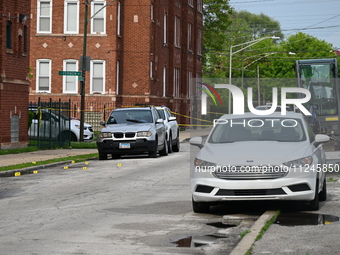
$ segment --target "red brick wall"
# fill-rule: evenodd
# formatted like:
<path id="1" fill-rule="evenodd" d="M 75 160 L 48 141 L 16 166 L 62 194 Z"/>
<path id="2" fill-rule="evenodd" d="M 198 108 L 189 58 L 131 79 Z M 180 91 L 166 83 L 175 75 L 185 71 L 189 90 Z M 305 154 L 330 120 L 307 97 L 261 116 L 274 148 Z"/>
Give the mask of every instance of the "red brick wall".
<path id="1" fill-rule="evenodd" d="M 27 50 L 26 54 L 23 50 L 24 42 L 24 25 L 26 25 L 29 30 L 30 20 L 29 22 L 30 6 L 30 1 L 24 0 L 19 0 L 15 1 L 0 1 L 0 14 L 5 16 L 0 17 L 0 97 L 0 129 L 2 130 L 0 133 L 0 149 L 27 146 L 28 142 L 28 119 L 27 115 L 28 99 L 28 87 L 29 83 L 28 79 L 29 67 L 29 39 L 27 41 Z M 19 142 L 11 143 L 11 116 L 18 115 L 20 124 L 19 127 Z M 12 22 L 12 49 L 7 49 L 6 44 L 6 23 L 8 20 Z M 19 22 L 19 14 L 24 14 L 27 18 L 25 24 Z M 29 38 L 29 32 L 27 36 Z"/>

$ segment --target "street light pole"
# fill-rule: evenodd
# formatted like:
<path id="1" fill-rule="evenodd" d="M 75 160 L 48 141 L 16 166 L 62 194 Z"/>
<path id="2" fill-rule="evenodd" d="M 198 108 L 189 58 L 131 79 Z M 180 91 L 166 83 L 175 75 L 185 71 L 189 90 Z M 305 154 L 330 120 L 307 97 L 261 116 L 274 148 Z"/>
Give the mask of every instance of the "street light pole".
<path id="1" fill-rule="evenodd" d="M 232 58 L 233 54 L 235 54 L 245 49 L 254 45 L 263 40 L 267 39 L 271 39 L 276 40 L 281 38 L 279 37 L 271 36 L 273 37 L 265 37 L 250 41 L 236 45 L 231 45 L 230 48 L 230 55 L 229 74 L 229 85 L 232 85 Z M 228 111 L 229 115 L 231 112 L 231 93 L 229 89 Z M 241 46 L 244 46 L 242 45 L 246 45 L 246 46 L 234 52 L 233 53 L 233 48 Z M 214 86 L 217 88 L 224 88 L 226 87 L 221 84 L 218 85 L 220 86 Z"/>
<path id="2" fill-rule="evenodd" d="M 88 16 L 88 4 L 89 4 L 88 0 L 86 0 L 85 5 L 84 28 L 83 47 L 82 66 L 82 75 L 80 92 L 81 98 L 81 105 L 80 124 L 80 142 L 84 142 L 84 124 L 85 118 L 84 114 L 85 108 L 85 87 L 86 67 L 86 60 L 87 40 L 87 36 Z"/>

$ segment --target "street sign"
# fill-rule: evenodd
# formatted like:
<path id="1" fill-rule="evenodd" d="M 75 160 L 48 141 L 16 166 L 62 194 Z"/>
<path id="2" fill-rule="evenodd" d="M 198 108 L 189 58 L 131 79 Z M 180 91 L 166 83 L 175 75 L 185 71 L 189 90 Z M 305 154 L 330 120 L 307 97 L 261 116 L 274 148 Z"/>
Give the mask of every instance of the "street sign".
<path id="1" fill-rule="evenodd" d="M 82 74 L 82 72 L 74 71 L 59 71 L 59 75 L 63 75 L 76 76 L 81 76 Z"/>

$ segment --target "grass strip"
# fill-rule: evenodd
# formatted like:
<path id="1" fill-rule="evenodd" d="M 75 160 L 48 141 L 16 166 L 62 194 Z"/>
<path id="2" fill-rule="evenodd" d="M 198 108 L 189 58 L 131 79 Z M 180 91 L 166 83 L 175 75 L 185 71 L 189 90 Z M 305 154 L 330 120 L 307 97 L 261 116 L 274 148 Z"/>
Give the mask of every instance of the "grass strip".
<path id="1" fill-rule="evenodd" d="M 276 212 L 271 219 L 267 221 L 265 225 L 263 226 L 255 240 L 256 241 L 260 240 L 264 234 L 269 228 L 276 220 L 277 218 L 280 214 L 280 210 L 276 211 Z M 252 246 L 244 255 L 251 255 L 253 246 L 254 244 Z"/>
<path id="2" fill-rule="evenodd" d="M 92 154 L 88 154 L 72 156 L 62 158 L 58 158 L 42 161 L 31 162 L 13 165 L 8 166 L 0 167 L 0 172 L 11 170 L 16 170 L 31 167 L 36 166 L 43 165 L 60 162 L 65 161 L 69 161 L 82 162 L 87 160 L 90 158 L 98 157 L 98 153 L 90 153 Z"/>

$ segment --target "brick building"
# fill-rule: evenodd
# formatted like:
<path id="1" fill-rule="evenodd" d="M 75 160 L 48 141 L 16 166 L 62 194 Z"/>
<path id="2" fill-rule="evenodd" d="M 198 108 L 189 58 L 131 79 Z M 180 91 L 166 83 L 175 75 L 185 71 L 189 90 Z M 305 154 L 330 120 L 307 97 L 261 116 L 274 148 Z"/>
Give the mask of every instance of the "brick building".
<path id="1" fill-rule="evenodd" d="M 30 11 L 30 1 L 24 0 L 17 0 L 15 1 L 0 1 L 0 92 L 0 149 L 24 147 L 28 144 L 28 115 L 27 110 L 29 98 L 29 81 L 28 77 L 29 71 L 29 23 L 28 19 Z"/>
<path id="2" fill-rule="evenodd" d="M 30 101 L 37 101 L 39 97 L 45 101 L 51 98 L 56 101 L 60 98 L 64 101 L 71 99 L 73 111 L 72 115 L 79 117 L 80 103 L 80 84 L 77 76 L 67 76 L 59 75 L 59 71 L 76 71 L 81 70 L 79 57 L 83 55 L 83 43 L 85 3 L 88 2 L 89 21 L 87 34 L 86 55 L 90 57 L 90 70 L 86 72 L 85 85 L 85 111 L 101 111 L 106 108 L 139 104 L 166 105 L 176 112 L 186 115 L 191 113 L 190 99 L 195 93 L 195 86 L 190 86 L 189 82 L 191 78 L 201 77 L 202 15 L 202 0 L 131 0 L 127 1 L 119 0 L 92 0 L 52 0 L 37 0 L 33 0 L 31 4 L 31 48 L 30 65 L 34 71 L 34 76 L 31 80 L 30 91 Z M 187 122 L 187 118 L 180 121 Z"/>

